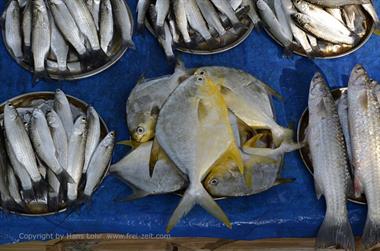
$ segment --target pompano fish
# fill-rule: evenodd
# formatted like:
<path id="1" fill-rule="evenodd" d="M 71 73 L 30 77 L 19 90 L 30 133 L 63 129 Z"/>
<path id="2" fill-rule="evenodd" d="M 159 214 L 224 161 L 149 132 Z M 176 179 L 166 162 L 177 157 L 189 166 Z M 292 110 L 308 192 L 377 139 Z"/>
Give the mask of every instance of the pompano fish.
<path id="1" fill-rule="evenodd" d="M 69 50 L 69 47 L 56 25 L 53 17 L 51 13 L 49 13 L 50 22 L 51 42 L 51 50 L 57 60 L 58 66 L 58 71 L 63 72 L 67 71 L 67 62 Z"/>
<path id="2" fill-rule="evenodd" d="M 380 105 L 368 75 L 362 65 L 356 65 L 351 74 L 348 85 L 348 108 L 349 124 L 352 148 L 353 160 L 353 164 L 355 171 L 355 195 L 365 194 L 367 200 L 368 206 L 367 218 L 362 237 L 362 243 L 366 249 L 371 247 L 380 242 L 379 234 L 380 228 L 380 201 L 377 195 L 380 193 L 380 154 L 379 150 L 380 138 Z"/>
<path id="3" fill-rule="evenodd" d="M 15 0 L 11 0 L 13 1 L 10 1 L 7 7 L 5 14 L 5 39 L 6 43 L 11 50 L 13 55 L 16 59 L 16 60 L 21 61 L 23 57 L 22 46 L 22 35 L 20 27 L 20 8 L 17 1 Z"/>
<path id="4" fill-rule="evenodd" d="M 143 30 L 147 12 L 148 12 L 149 6 L 151 2 L 151 0 L 138 0 L 137 7 L 138 16 L 137 18 L 138 30 L 141 31 Z"/>
<path id="5" fill-rule="evenodd" d="M 63 183 L 67 182 L 74 182 L 70 176 L 62 166 L 58 159 L 58 154 L 55 147 L 52 137 L 50 133 L 49 127 L 44 114 L 41 110 L 37 108 L 33 112 L 31 122 L 29 128 L 29 134 L 33 145 L 36 152 L 38 156 L 44 164 L 56 174 L 58 179 Z"/>
<path id="6" fill-rule="evenodd" d="M 170 2 L 169 0 L 156 0 L 155 7 L 155 8 L 157 15 L 156 24 L 158 31 L 159 35 L 164 36 L 164 28 L 165 20 L 169 12 Z"/>
<path id="7" fill-rule="evenodd" d="M 310 149 L 314 171 L 314 179 L 316 194 L 319 199 L 323 193 L 326 201 L 326 211 L 325 218 L 318 232 L 316 243 L 316 248 L 327 248 L 336 245 L 346 250 L 354 250 L 355 246 L 355 242 L 351 227 L 348 218 L 348 214 L 346 204 L 347 193 L 350 185 L 345 143 L 343 134 L 334 100 L 321 74 L 319 72 L 312 78 L 309 95 L 309 123 L 307 139 Z"/>
<path id="8" fill-rule="evenodd" d="M 319 5 L 324 7 L 333 8 L 341 7 L 341 6 L 353 4 L 361 4 L 370 3 L 371 0 L 304 0 L 313 4 Z"/>
<path id="9" fill-rule="evenodd" d="M 69 10 L 77 25 L 80 31 L 84 36 L 89 43 L 93 51 L 97 51 L 100 50 L 100 44 L 98 35 L 95 23 L 93 18 L 89 10 L 86 5 L 85 1 L 79 0 L 70 0 L 64 2 Z"/>
<path id="10" fill-rule="evenodd" d="M 146 81 L 140 80 L 131 93 L 127 101 L 126 107 L 127 121 L 130 134 L 133 140 L 142 143 L 151 140 L 154 136 L 156 123 L 160 109 L 169 96 L 188 75 L 189 73 L 185 68 L 181 62 L 178 62 L 174 73 L 170 76 L 165 76 L 157 79 Z"/>
<path id="11" fill-rule="evenodd" d="M 232 7 L 228 1 L 229 0 L 211 0 L 211 1 L 220 12 L 227 16 L 230 21 L 235 29 L 239 29 L 243 27 L 245 26 L 240 22 L 240 21 L 236 15 L 236 14 Z"/>
<path id="12" fill-rule="evenodd" d="M 174 12 L 176 20 L 179 30 L 182 35 L 183 39 L 185 43 L 190 43 L 191 41 L 190 35 L 189 34 L 187 17 L 186 12 L 186 0 L 174 0 L 173 3 Z"/>
<path id="13" fill-rule="evenodd" d="M 71 109 L 70 104 L 65 94 L 62 90 L 57 89 L 55 94 L 54 103 L 54 110 L 56 111 L 60 118 L 64 126 L 66 133 L 67 137 L 69 138 L 71 134 L 73 126 L 73 121 L 74 121 Z"/>
<path id="14" fill-rule="evenodd" d="M 112 8 L 111 1 L 109 0 L 102 0 L 100 7 L 100 41 L 102 50 L 107 54 L 109 51 L 109 47 L 113 38 L 114 34 L 114 26 Z"/>
<path id="15" fill-rule="evenodd" d="M 49 52 L 51 43 L 50 20 L 44 0 L 33 0 L 32 3 L 32 49 L 34 65 L 34 73 L 36 77 L 46 77 L 46 73 L 45 62 Z"/>
<path id="16" fill-rule="evenodd" d="M 182 172 L 188 176 L 190 183 L 181 201 L 170 219 L 166 230 L 169 232 L 183 216 L 187 214 L 195 204 L 199 204 L 211 214 L 224 223 L 227 227 L 231 227 L 228 218 L 207 192 L 202 185 L 202 181 L 208 173 L 216 161 L 230 158 L 236 162 L 241 172 L 244 168 L 239 150 L 236 145 L 231 127 L 229 123 L 228 112 L 222 96 L 221 97 L 219 88 L 209 80 L 200 76 L 192 76 L 186 80 L 176 89 L 165 103 L 158 118 L 156 129 L 156 138 L 158 143 L 174 163 Z M 209 134 L 215 135 L 210 139 Z"/>
<path id="17" fill-rule="evenodd" d="M 121 33 L 122 41 L 123 44 L 131 48 L 135 48 L 134 41 L 133 43 L 132 36 L 132 21 L 125 3 L 124 0 L 111 0 L 112 7 L 113 13 L 114 21 L 117 27 L 119 27 L 119 32 Z"/>
<path id="18" fill-rule="evenodd" d="M 76 120 L 73 129 L 72 133 L 69 140 L 68 155 L 68 172 L 74 180 L 73 184 L 69 183 L 67 186 L 67 197 L 70 202 L 75 201 L 78 197 L 78 188 L 80 180 L 81 179 L 85 156 L 85 149 L 87 132 L 86 127 L 87 129 L 87 121 L 85 116 L 79 116 Z"/>
<path id="19" fill-rule="evenodd" d="M 87 54 L 87 50 L 84 44 L 84 38 L 76 25 L 75 21 L 65 3 L 63 0 L 47 0 L 51 11 L 54 18 L 54 22 L 62 34 L 69 43 L 73 46 L 75 50 L 79 55 L 83 57 Z"/>
<path id="20" fill-rule="evenodd" d="M 89 163 L 87 172 L 86 173 L 86 182 L 85 187 L 83 192 L 85 197 L 90 198 L 96 186 L 100 181 L 106 170 L 111 160 L 114 147 L 115 143 L 115 132 L 112 131 L 99 143 L 94 152 Z"/>
<path id="21" fill-rule="evenodd" d="M 129 185 L 133 189 L 133 193 L 127 198 L 129 200 L 136 199 L 151 195 L 171 193 L 182 189 L 187 186 L 187 181 L 173 163 L 162 151 L 159 157 L 158 155 L 158 160 L 155 165 L 152 177 L 149 174 L 149 160 L 152 148 L 152 141 L 148 141 L 140 145 L 121 160 L 110 167 L 110 172 L 114 174 Z"/>
<path id="22" fill-rule="evenodd" d="M 223 26 L 219 17 L 219 15 L 213 5 L 210 1 L 198 0 L 196 0 L 198 6 L 203 16 L 209 25 L 209 27 L 213 28 L 217 31 L 220 36 L 222 36 L 226 33 L 226 29 Z"/>
<path id="23" fill-rule="evenodd" d="M 87 109 L 87 126 L 88 124 L 86 143 L 85 156 L 85 160 L 83 168 L 83 173 L 87 173 L 86 172 L 89 166 L 90 161 L 99 143 L 100 139 L 101 130 L 99 117 L 95 109 L 91 106 Z"/>
<path id="24" fill-rule="evenodd" d="M 15 156 L 18 161 L 27 171 L 29 175 L 33 182 L 33 186 L 38 194 L 43 188 L 43 180 L 39 172 L 31 141 L 26 130 L 23 122 L 20 117 L 15 108 L 11 103 L 7 102 L 4 109 L 4 124 L 7 137 L 8 141 L 13 152 Z"/>

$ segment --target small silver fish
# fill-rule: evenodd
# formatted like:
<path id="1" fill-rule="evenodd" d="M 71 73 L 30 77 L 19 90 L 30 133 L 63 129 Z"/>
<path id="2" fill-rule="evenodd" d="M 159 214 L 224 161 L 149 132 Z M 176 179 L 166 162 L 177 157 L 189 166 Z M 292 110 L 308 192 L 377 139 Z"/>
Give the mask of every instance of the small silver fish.
<path id="1" fill-rule="evenodd" d="M 220 36 L 222 36 L 226 33 L 226 29 L 223 26 L 216 10 L 212 3 L 209 1 L 200 0 L 196 0 L 197 3 L 200 10 L 208 25 L 216 30 Z"/>
<path id="2" fill-rule="evenodd" d="M 111 1 L 109 0 L 102 0 L 100 7 L 100 41 L 102 50 L 107 54 L 109 53 L 109 47 L 113 38 L 114 34 L 114 26 L 112 8 Z"/>
<path id="3" fill-rule="evenodd" d="M 50 23 L 51 41 L 51 50 L 57 60 L 58 66 L 58 70 L 61 72 L 65 72 L 67 69 L 67 62 L 69 50 L 69 47 L 66 41 L 59 30 L 58 29 L 56 25 L 53 17 L 51 13 L 49 12 Z"/>
<path id="4" fill-rule="evenodd" d="M 56 111 L 60 118 L 64 126 L 66 133 L 67 137 L 70 138 L 73 126 L 73 117 L 71 109 L 70 104 L 65 94 L 62 90 L 57 89 L 55 94 L 54 103 L 54 110 Z"/>
<path id="5" fill-rule="evenodd" d="M 155 8 L 157 15 L 156 23 L 157 31 L 158 31 L 160 35 L 164 32 L 164 24 L 167 16 L 169 12 L 170 2 L 169 0 L 156 0 Z"/>
<path id="6" fill-rule="evenodd" d="M 191 41 L 190 35 L 189 34 L 187 17 L 186 12 L 186 8 L 185 1 L 187 0 L 174 0 L 173 3 L 174 13 L 177 25 L 184 41 L 186 43 L 190 43 Z"/>
<path id="7" fill-rule="evenodd" d="M 131 16 L 130 16 L 125 3 L 124 0 L 111 0 L 114 19 L 115 24 L 119 29 L 120 34 L 121 32 L 122 42 L 123 44 L 131 48 L 135 48 L 135 45 L 132 39 L 132 32 L 133 34 L 132 25 L 132 21 Z"/>
<path id="8" fill-rule="evenodd" d="M 16 59 L 16 60 L 21 61 L 23 57 L 22 46 L 22 35 L 20 25 L 20 8 L 18 2 L 15 0 L 11 0 L 13 1 L 10 1 L 7 7 L 5 14 L 5 39 L 6 43 L 11 50 L 13 55 Z"/>
<path id="9" fill-rule="evenodd" d="M 211 1 L 220 12 L 227 16 L 230 21 L 235 29 L 239 29 L 245 26 L 241 23 L 229 2 L 226 0 L 211 0 Z"/>
<path id="10" fill-rule="evenodd" d="M 87 123 L 88 127 L 87 132 L 86 146 L 85 153 L 85 160 L 83 169 L 83 173 L 86 173 L 91 159 L 99 143 L 100 139 L 101 128 L 100 127 L 100 120 L 98 115 L 96 111 L 93 107 L 90 106 L 87 110 Z"/>
<path id="11" fill-rule="evenodd" d="M 144 27 L 144 24 L 149 7 L 151 3 L 151 0 L 138 0 L 137 9 L 138 15 L 137 19 L 138 29 L 140 31 L 142 31 Z"/>

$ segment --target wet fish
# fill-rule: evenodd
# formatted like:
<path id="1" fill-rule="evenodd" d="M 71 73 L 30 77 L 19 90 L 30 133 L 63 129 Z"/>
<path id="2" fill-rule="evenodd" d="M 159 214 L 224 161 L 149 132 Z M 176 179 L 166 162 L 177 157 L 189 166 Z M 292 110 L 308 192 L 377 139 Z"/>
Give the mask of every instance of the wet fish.
<path id="1" fill-rule="evenodd" d="M 49 169 L 47 171 L 47 178 L 49 185 L 50 188 L 48 192 L 48 205 L 49 211 L 57 211 L 59 207 L 59 205 L 62 200 L 63 191 L 61 191 L 61 184 L 54 173 Z"/>
<path id="2" fill-rule="evenodd" d="M 211 1 L 218 10 L 225 15 L 226 15 L 232 24 L 234 28 L 235 29 L 239 29 L 244 27 L 245 26 L 241 23 L 229 2 L 226 0 L 211 0 Z"/>
<path id="3" fill-rule="evenodd" d="M 10 147 L 19 163 L 25 168 L 33 182 L 33 186 L 37 191 L 38 194 L 43 188 L 43 180 L 39 172 L 31 141 L 29 138 L 23 122 L 19 116 L 15 108 L 11 103 L 7 102 L 4 109 L 4 120 L 5 130 Z"/>
<path id="4" fill-rule="evenodd" d="M 287 37 L 291 40 L 292 40 L 293 36 L 292 30 L 291 29 L 289 20 L 290 20 L 289 16 L 285 11 L 284 1 L 274 1 L 274 7 L 275 13 L 279 23 L 282 25 L 282 30 Z"/>
<path id="5" fill-rule="evenodd" d="M 39 108 L 33 110 L 32 119 L 29 128 L 29 134 L 35 151 L 42 162 L 57 175 L 58 180 L 63 183 L 67 182 L 74 182 L 70 176 L 62 166 L 58 159 L 58 154 L 53 141 L 47 121 L 44 114 Z"/>
<path id="6" fill-rule="evenodd" d="M 197 32 L 207 41 L 213 40 L 212 39 L 212 37 L 209 31 L 206 23 L 196 2 L 196 0 L 188 0 L 184 2 L 187 20 L 190 26 L 191 27 Z"/>
<path id="7" fill-rule="evenodd" d="M 152 148 L 152 141 L 148 141 L 140 145 L 121 160 L 110 167 L 110 172 L 114 174 L 129 185 L 133 189 L 133 193 L 126 199 L 129 200 L 136 199 L 151 195 L 171 193 L 182 189 L 187 186 L 187 181 L 169 158 L 161 152 L 155 165 L 152 177 L 149 174 L 149 160 Z"/>
<path id="8" fill-rule="evenodd" d="M 348 85 L 348 108 L 349 124 L 352 148 L 353 160 L 353 164 L 355 171 L 355 195 L 358 196 L 364 192 L 368 205 L 367 217 L 361 241 L 365 249 L 369 248 L 380 242 L 379 234 L 380 226 L 380 221 L 378 214 L 380 207 L 380 201 L 377 195 L 380 193 L 380 183 L 376 181 L 380 179 L 379 147 L 380 141 L 380 105 L 373 88 L 374 88 L 366 71 L 361 65 L 356 65 L 352 71 Z"/>
<path id="9" fill-rule="evenodd" d="M 32 0 L 28 0 L 27 5 L 26 5 L 22 15 L 22 30 L 23 44 L 24 48 L 23 49 L 24 53 L 24 57 L 28 57 L 31 52 L 31 46 L 32 38 L 31 40 L 32 32 Z M 26 59 L 29 60 L 29 58 Z"/>
<path id="10" fill-rule="evenodd" d="M 156 12 L 157 14 L 156 25 L 158 33 L 160 36 L 164 36 L 164 28 L 165 20 L 169 12 L 170 2 L 169 0 L 156 0 L 155 7 Z"/>
<path id="11" fill-rule="evenodd" d="M 74 180 L 74 183 L 67 184 L 67 197 L 70 202 L 74 202 L 78 197 L 78 188 L 82 173 L 85 157 L 85 152 L 87 129 L 86 131 L 87 125 L 87 119 L 83 116 L 79 116 L 76 120 L 73 129 L 72 133 L 69 140 L 68 151 L 68 167 L 67 171 Z"/>
<path id="12" fill-rule="evenodd" d="M 356 5 L 359 4 L 370 3 L 370 0 L 304 0 L 313 4 L 319 5 L 324 7 L 333 8 L 340 7 L 345 5 L 356 4 Z"/>
<path id="13" fill-rule="evenodd" d="M 14 173 L 13 169 L 9 167 L 8 169 L 7 167 L 7 178 L 9 189 L 9 193 L 15 203 L 16 202 L 19 206 L 23 207 L 24 206 L 24 202 L 21 196 L 19 187 L 18 182 Z M 10 209 L 12 209 L 11 207 Z"/>
<path id="14" fill-rule="evenodd" d="M 362 10 L 360 5 L 346 5 L 348 6 L 344 6 L 343 13 L 346 23 L 347 26 L 351 31 L 360 36 L 362 36 L 366 33 L 366 29 L 365 25 L 366 21 L 366 17 Z"/>
<path id="15" fill-rule="evenodd" d="M 231 227 L 229 220 L 222 210 L 214 201 L 204 188 L 201 183 L 212 167 L 217 160 L 228 158 L 235 160 L 239 167 L 240 172 L 244 168 L 240 154 L 234 139 L 232 129 L 229 123 L 228 112 L 217 86 L 207 79 L 199 76 L 192 76 L 186 80 L 172 93 L 170 97 L 165 103 L 158 118 L 156 129 L 156 138 L 158 143 L 174 163 L 182 172 L 188 176 L 190 183 L 182 199 L 169 221 L 167 228 L 168 233 L 183 216 L 187 214 L 195 204 L 199 204 L 211 214 L 224 223 L 227 227 Z M 205 135 L 210 135 L 211 131 L 215 137 L 210 138 Z M 178 136 L 183 140 L 178 140 Z"/>
<path id="16" fill-rule="evenodd" d="M 5 15 L 5 40 L 7 45 L 11 50 L 13 55 L 16 59 L 16 60 L 20 61 L 23 59 L 22 44 L 22 35 L 20 25 L 20 8 L 17 1 L 15 0 L 11 0 L 13 1 L 10 1 L 7 7 Z"/>
<path id="17" fill-rule="evenodd" d="M 10 193 L 7 182 L 7 173 L 8 165 L 7 154 L 5 148 L 5 143 L 3 134 L 3 130 L 0 126 L 0 200 L 1 198 L 0 205 L 5 209 L 14 207 L 14 202 L 10 194 Z"/>
<path id="18" fill-rule="evenodd" d="M 99 29 L 100 19 L 99 17 L 101 4 L 102 0 L 92 0 L 91 6 L 89 8 L 91 13 L 94 20 L 95 25 L 98 31 Z"/>
<path id="19" fill-rule="evenodd" d="M 146 81 L 141 79 L 131 92 L 126 105 L 127 122 L 130 134 L 133 140 L 142 143 L 151 140 L 154 136 L 156 123 L 160 109 L 171 93 L 176 89 L 183 79 L 185 79 L 188 73 L 182 63 L 180 61 L 176 67 L 175 72 L 170 76 L 166 76 L 151 80 Z"/>
<path id="20" fill-rule="evenodd" d="M 309 127 L 307 139 L 310 149 L 314 171 L 314 176 L 315 190 L 318 198 L 324 195 L 327 207 L 325 218 L 318 232 L 316 243 L 316 248 L 327 248 L 336 245 L 346 250 L 354 250 L 355 246 L 355 242 L 351 227 L 348 218 L 346 203 L 347 193 L 350 185 L 345 143 L 343 134 L 334 100 L 321 74 L 317 73 L 311 81 L 309 96 Z"/>
<path id="21" fill-rule="evenodd" d="M 165 22 L 164 25 L 164 36 L 159 36 L 158 39 L 159 42 L 163 48 L 168 61 L 175 61 L 175 55 L 173 49 L 173 43 L 174 45 L 172 34 L 171 34 L 169 26 L 167 22 Z"/>
<path id="22" fill-rule="evenodd" d="M 174 44 L 178 44 L 180 40 L 180 36 L 177 29 L 177 26 L 174 19 L 173 18 L 171 13 L 169 13 L 168 19 L 168 23 L 173 41 Z"/>
<path id="23" fill-rule="evenodd" d="M 111 0 L 102 0 L 100 7 L 100 41 L 102 50 L 107 54 L 108 54 L 110 45 L 114 35 L 114 26 L 112 9 Z"/>
<path id="24" fill-rule="evenodd" d="M 347 92 L 343 92 L 337 103 L 337 107 L 340 121 L 345 140 L 348 158 L 350 162 L 351 164 L 352 162 L 352 151 L 350 134 L 349 130 L 348 111 L 348 101 Z"/>
<path id="25" fill-rule="evenodd" d="M 369 4 L 363 4 L 362 7 L 370 14 L 372 18 L 375 23 L 376 28 L 379 29 L 379 18 L 377 13 L 372 3 L 367 3 Z"/>
<path id="26" fill-rule="evenodd" d="M 99 182 L 103 176 L 111 160 L 114 147 L 115 143 L 115 132 L 112 131 L 100 142 L 92 156 L 88 166 L 88 169 L 86 173 L 86 184 L 84 190 L 84 196 L 88 198 L 92 195 L 96 186 Z"/>
<path id="27" fill-rule="evenodd" d="M 32 3 L 32 49 L 34 65 L 34 74 L 37 78 L 42 77 L 46 78 L 46 74 L 45 62 L 49 52 L 51 43 L 51 39 L 50 22 L 49 17 L 46 6 L 44 0 L 33 0 Z"/>
<path id="28" fill-rule="evenodd" d="M 47 0 L 51 11 L 54 18 L 54 22 L 60 31 L 67 41 L 69 43 L 73 46 L 75 50 L 79 55 L 83 57 L 87 54 L 87 50 L 84 44 L 84 38 L 77 26 L 75 21 L 65 3 L 63 0 Z"/>
<path id="29" fill-rule="evenodd" d="M 125 0 L 111 0 L 112 8 L 113 11 L 114 21 L 116 25 L 119 29 L 119 31 L 121 34 L 123 44 L 131 48 L 135 48 L 134 41 L 133 43 L 132 36 L 132 21 L 127 9 L 126 5 L 124 1 Z"/>
<path id="30" fill-rule="evenodd" d="M 147 12 L 148 12 L 149 6 L 151 4 L 151 0 L 138 0 L 137 9 L 138 15 L 137 20 L 138 30 L 141 31 L 143 30 Z"/>
<path id="31" fill-rule="evenodd" d="M 344 23 L 344 22 L 341 9 L 339 8 L 326 8 L 326 11 L 342 23 Z"/>
<path id="32" fill-rule="evenodd" d="M 85 153 L 85 160 L 83 168 L 83 173 L 86 173 L 90 163 L 90 161 L 99 143 L 100 139 L 101 130 L 99 117 L 95 109 L 91 106 L 87 109 L 87 127 L 88 125 L 87 132 L 86 144 Z"/>
<path id="33" fill-rule="evenodd" d="M 243 3 L 243 1 L 241 0 L 229 0 L 229 2 L 234 11 L 236 11 Z"/>
<path id="34" fill-rule="evenodd" d="M 73 121 L 74 121 L 71 109 L 70 104 L 65 94 L 62 90 L 57 89 L 55 94 L 54 103 L 54 110 L 56 111 L 60 118 L 64 126 L 66 133 L 66 134 L 69 139 L 73 128 Z"/>
<path id="35" fill-rule="evenodd" d="M 58 66 L 58 71 L 63 72 L 67 71 L 67 62 L 69 50 L 69 47 L 66 41 L 59 30 L 58 29 L 56 25 L 53 17 L 52 14 L 49 15 L 50 19 L 51 43 L 51 50 L 57 60 Z"/>
<path id="36" fill-rule="evenodd" d="M 186 12 L 186 0 L 174 0 L 173 2 L 173 6 L 177 25 L 179 30 L 182 35 L 183 39 L 185 43 L 190 43 L 191 41 L 188 28 L 188 22 Z"/>
<path id="37" fill-rule="evenodd" d="M 226 29 L 223 26 L 219 17 L 219 15 L 213 5 L 210 1 L 198 0 L 196 0 L 198 6 L 202 14 L 209 26 L 213 28 L 217 31 L 220 36 L 222 36 L 226 33 Z"/>

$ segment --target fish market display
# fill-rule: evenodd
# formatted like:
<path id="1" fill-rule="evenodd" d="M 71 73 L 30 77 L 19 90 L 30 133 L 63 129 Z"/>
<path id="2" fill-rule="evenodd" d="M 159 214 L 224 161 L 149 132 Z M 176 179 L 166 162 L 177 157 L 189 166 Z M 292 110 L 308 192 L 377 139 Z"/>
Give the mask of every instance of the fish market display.
<path id="1" fill-rule="evenodd" d="M 244 196 L 259 193 L 277 185 L 291 182 L 292 180 L 279 178 L 279 173 L 283 155 L 288 152 L 298 149 L 302 145 L 293 142 L 291 130 L 280 126 L 275 122 L 271 99 L 272 95 L 280 96 L 268 86 L 251 75 L 240 70 L 223 67 L 206 67 L 186 70 L 180 62 L 172 75 L 150 80 L 140 80 L 127 100 L 127 120 L 132 139 L 121 143 L 132 146 L 133 150 L 120 161 L 111 166 L 111 170 L 134 190 L 127 200 L 158 194 L 177 193 L 182 195 L 181 201 L 169 220 L 166 230 L 169 232 L 197 203 L 228 227 L 232 227 L 226 215 L 213 198 Z"/>
<path id="2" fill-rule="evenodd" d="M 315 188 L 318 197 L 324 194 L 327 209 L 324 222 L 320 228 L 317 240 L 317 247 L 324 248 L 336 245 L 347 250 L 354 250 L 354 242 L 350 225 L 347 219 L 346 198 L 362 204 L 367 203 L 368 207 L 366 222 L 363 231 L 361 242 L 366 251 L 380 243 L 380 223 L 378 215 L 380 202 L 377 195 L 380 191 L 380 167 L 378 154 L 380 132 L 379 128 L 380 114 L 380 105 L 378 97 L 379 84 L 370 77 L 362 65 L 356 65 L 352 71 L 348 83 L 348 88 L 344 88 L 330 92 L 322 76 L 318 74 L 313 78 L 310 89 L 308 113 L 301 118 L 299 130 L 299 140 L 307 139 L 309 148 L 301 150 L 301 154 L 305 162 L 314 174 Z"/>
<path id="3" fill-rule="evenodd" d="M 24 5 L 20 6 L 19 1 L 11 0 L 4 11 L 3 17 L 5 21 L 4 30 L 4 41 L 8 50 L 17 62 L 34 73 L 36 79 L 46 78 L 63 79 L 73 77 L 77 75 L 93 72 L 116 61 L 127 48 L 135 48 L 132 39 L 133 27 L 133 21 L 127 5 L 124 0 L 92 1 L 93 5 L 89 6 L 88 1 L 82 0 L 76 1 L 54 0 L 27 0 Z"/>
<path id="4" fill-rule="evenodd" d="M 370 0 L 358 1 L 319 1 L 297 0 L 286 0 L 282 1 L 272 0 L 258 0 L 256 3 L 257 11 L 266 29 L 285 49 L 285 53 L 296 52 L 309 57 L 331 57 L 338 56 L 351 51 L 359 47 L 370 36 L 373 27 L 379 27 L 379 20 L 373 5 Z"/>
<path id="5" fill-rule="evenodd" d="M 256 11 L 253 4 L 250 0 L 239 1 L 219 0 L 176 0 L 172 1 L 166 0 L 139 0 L 137 8 L 138 15 L 137 20 L 138 28 L 141 32 L 145 24 L 155 35 L 163 48 L 166 55 L 169 60 L 173 60 L 175 56 L 173 52 L 174 48 L 191 53 L 215 53 L 235 46 L 245 38 L 259 21 Z"/>
<path id="6" fill-rule="evenodd" d="M 78 107 L 78 102 L 67 97 L 61 90 L 57 90 L 55 94 L 46 96 L 41 99 L 37 99 L 31 94 L 13 100 L 7 101 L 3 107 L 4 112 L 0 117 L 1 121 L 0 150 L 2 152 L 0 162 L 0 170 L 2 174 L 0 181 L 1 206 L 6 210 L 29 214 L 56 212 L 69 206 L 89 200 L 96 187 L 104 176 L 110 163 L 115 142 L 115 136 L 114 131 L 105 136 L 105 127 L 93 107 L 88 107 L 86 116 L 84 105 Z"/>

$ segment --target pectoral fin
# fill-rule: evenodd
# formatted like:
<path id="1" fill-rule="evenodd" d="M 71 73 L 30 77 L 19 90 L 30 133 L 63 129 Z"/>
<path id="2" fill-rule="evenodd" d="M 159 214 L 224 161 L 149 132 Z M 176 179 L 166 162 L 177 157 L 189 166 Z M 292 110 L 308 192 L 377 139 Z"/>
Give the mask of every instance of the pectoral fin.
<path id="1" fill-rule="evenodd" d="M 159 154 L 161 150 L 161 149 L 158 142 L 156 138 L 153 140 L 152 147 L 149 162 L 149 174 L 151 178 L 153 176 L 154 168 L 158 160 Z"/>

